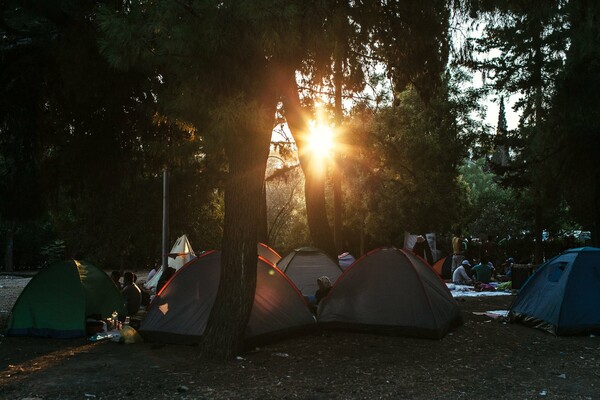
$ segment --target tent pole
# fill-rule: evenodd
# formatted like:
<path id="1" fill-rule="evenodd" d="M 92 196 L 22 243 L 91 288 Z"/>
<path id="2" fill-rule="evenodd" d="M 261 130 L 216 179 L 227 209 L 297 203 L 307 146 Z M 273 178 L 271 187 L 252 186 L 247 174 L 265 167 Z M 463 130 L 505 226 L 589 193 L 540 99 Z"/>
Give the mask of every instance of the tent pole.
<path id="1" fill-rule="evenodd" d="M 166 165 L 163 171 L 163 212 L 162 235 L 162 267 L 164 272 L 168 265 L 168 249 L 169 213 L 169 195 L 168 191 L 169 185 L 169 175 L 168 168 Z"/>

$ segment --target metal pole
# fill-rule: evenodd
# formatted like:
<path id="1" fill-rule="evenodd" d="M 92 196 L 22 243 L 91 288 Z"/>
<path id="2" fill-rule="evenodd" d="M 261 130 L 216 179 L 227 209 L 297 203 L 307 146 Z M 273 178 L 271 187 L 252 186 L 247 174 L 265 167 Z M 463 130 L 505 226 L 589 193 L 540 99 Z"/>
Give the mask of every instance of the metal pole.
<path id="1" fill-rule="evenodd" d="M 168 266 L 168 251 L 169 221 L 169 178 L 168 167 L 165 167 L 163 171 L 163 213 L 162 236 L 162 262 L 163 274 Z"/>

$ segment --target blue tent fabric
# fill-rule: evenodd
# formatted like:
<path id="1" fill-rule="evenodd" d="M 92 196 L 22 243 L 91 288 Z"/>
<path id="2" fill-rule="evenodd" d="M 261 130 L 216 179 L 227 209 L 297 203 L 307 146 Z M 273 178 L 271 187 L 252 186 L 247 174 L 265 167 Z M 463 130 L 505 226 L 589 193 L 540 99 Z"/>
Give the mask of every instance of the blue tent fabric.
<path id="1" fill-rule="evenodd" d="M 509 312 L 509 320 L 537 328 L 542 329 L 557 335 L 570 335 L 600 333 L 600 248 L 585 247 L 569 250 L 543 264 L 530 278 L 525 284 L 514 301 Z"/>

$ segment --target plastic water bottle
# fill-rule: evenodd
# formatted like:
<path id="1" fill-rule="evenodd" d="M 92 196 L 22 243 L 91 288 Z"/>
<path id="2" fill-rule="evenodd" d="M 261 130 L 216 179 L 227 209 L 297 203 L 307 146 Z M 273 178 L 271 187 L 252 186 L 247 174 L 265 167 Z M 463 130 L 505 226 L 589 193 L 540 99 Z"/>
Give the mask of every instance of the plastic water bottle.
<path id="1" fill-rule="evenodd" d="M 116 310 L 114 312 L 113 310 L 112 317 L 113 329 L 116 330 L 118 330 L 119 329 L 118 324 L 118 314 Z"/>
<path id="2" fill-rule="evenodd" d="M 130 325 L 130 318 L 131 317 L 127 316 L 125 318 L 124 324 L 125 326 Z"/>

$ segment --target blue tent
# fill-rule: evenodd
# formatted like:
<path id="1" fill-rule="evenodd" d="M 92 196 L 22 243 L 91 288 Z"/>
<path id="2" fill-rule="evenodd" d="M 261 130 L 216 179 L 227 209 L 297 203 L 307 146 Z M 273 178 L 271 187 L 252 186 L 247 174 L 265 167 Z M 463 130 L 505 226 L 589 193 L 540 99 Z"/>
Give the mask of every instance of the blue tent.
<path id="1" fill-rule="evenodd" d="M 600 248 L 585 247 L 568 250 L 545 263 L 537 270 L 525 284 L 511 306 L 509 313 L 509 319 L 514 322 L 518 322 L 559 335 L 570 335 L 600 333 Z"/>

